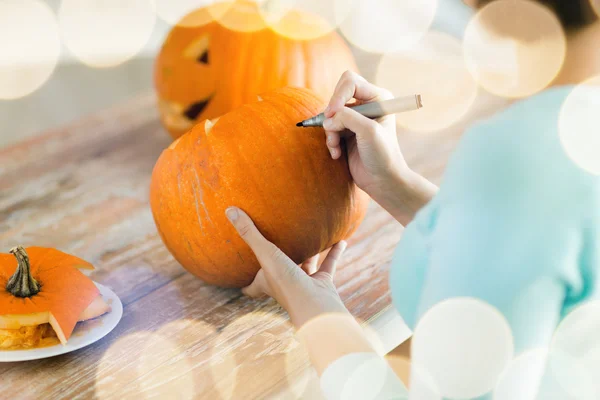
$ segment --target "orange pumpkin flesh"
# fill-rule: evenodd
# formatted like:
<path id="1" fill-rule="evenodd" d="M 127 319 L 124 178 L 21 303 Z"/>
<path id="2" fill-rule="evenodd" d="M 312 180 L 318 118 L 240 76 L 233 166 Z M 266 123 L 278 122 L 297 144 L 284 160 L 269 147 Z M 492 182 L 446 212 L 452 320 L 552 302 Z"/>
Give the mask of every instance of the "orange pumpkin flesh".
<path id="1" fill-rule="evenodd" d="M 92 265 L 85 261 L 55 249 L 36 247 L 30 247 L 26 249 L 18 248 L 11 250 L 12 254 L 0 254 L 0 338 L 7 338 L 18 336 L 20 330 L 25 342 L 32 335 L 41 335 L 45 324 L 50 324 L 61 343 L 65 344 L 71 335 L 78 320 L 94 318 L 107 312 L 111 309 L 103 300 L 93 282 L 78 269 L 93 269 Z M 20 288 L 28 285 L 22 284 L 15 288 L 13 277 L 18 276 L 25 282 L 29 273 L 29 282 L 38 281 L 39 291 L 23 298 Z M 29 266 L 22 261 L 28 257 Z M 22 256 L 15 258 L 20 250 Z"/>
<path id="2" fill-rule="evenodd" d="M 313 40 L 294 40 L 283 36 L 267 27 L 253 32 L 243 32 L 231 29 L 214 20 L 207 8 L 201 8 L 187 15 L 182 21 L 211 21 L 196 26 L 186 23 L 174 27 L 166 39 L 156 60 L 154 76 L 162 123 L 175 139 L 189 130 L 198 121 L 215 118 L 246 103 L 254 101 L 259 94 L 282 87 L 291 86 L 310 88 L 322 97 L 326 98 L 331 95 L 340 76 L 346 70 L 358 71 L 350 49 L 339 35 L 334 32 Z M 239 0 L 228 10 L 227 18 L 253 21 L 262 18 L 256 3 Z"/>
<path id="3" fill-rule="evenodd" d="M 226 218 L 225 211 L 228 206 L 238 206 L 250 215 L 262 233 L 296 262 L 300 263 L 350 236 L 358 226 L 365 214 L 368 198 L 352 181 L 346 158 L 332 160 L 325 145 L 325 135 L 321 128 L 298 128 L 294 124 L 321 111 L 325 104 L 319 97 L 305 89 L 284 88 L 262 95 L 262 100 L 241 107 L 212 122 L 199 123 L 162 153 L 153 171 L 150 193 L 151 208 L 159 232 L 167 248 L 184 267 L 207 283 L 225 287 L 242 287 L 251 283 L 260 267 L 256 258 Z"/>

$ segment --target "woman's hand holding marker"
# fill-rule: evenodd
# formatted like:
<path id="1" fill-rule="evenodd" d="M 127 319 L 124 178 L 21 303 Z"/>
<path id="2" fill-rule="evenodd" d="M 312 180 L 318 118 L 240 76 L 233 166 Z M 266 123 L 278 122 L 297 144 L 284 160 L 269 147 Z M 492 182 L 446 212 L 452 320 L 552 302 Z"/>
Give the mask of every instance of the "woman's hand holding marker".
<path id="1" fill-rule="evenodd" d="M 333 159 L 338 159 L 342 154 L 341 141 L 343 137 L 346 142 L 350 171 L 356 184 L 389 212 L 404 225 L 408 224 L 419 209 L 431 199 L 437 190 L 435 186 L 409 168 L 403 156 L 397 139 L 395 115 L 390 115 L 374 121 L 345 106 L 353 99 L 360 103 L 388 100 L 394 97 L 392 93 L 370 83 L 355 73 L 349 71 L 343 74 L 325 111 L 326 119 L 323 124 L 326 134 L 326 143 Z"/>

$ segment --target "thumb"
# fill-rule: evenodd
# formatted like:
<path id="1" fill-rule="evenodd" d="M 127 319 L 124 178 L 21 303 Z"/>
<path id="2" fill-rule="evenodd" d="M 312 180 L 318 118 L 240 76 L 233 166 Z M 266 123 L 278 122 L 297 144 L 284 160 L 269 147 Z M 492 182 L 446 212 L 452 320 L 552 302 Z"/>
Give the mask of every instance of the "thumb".
<path id="1" fill-rule="evenodd" d="M 257 255 L 263 249 L 270 244 L 259 231 L 249 216 L 243 211 L 236 207 L 231 207 L 226 210 L 226 215 L 240 236 Z"/>
<path id="2" fill-rule="evenodd" d="M 260 232 L 251 219 L 245 212 L 235 207 L 231 207 L 226 210 L 227 217 L 235 228 L 242 239 L 246 242 L 253 252 L 264 270 L 271 276 L 284 276 L 297 274 L 302 270 L 275 245 L 267 240 Z"/>

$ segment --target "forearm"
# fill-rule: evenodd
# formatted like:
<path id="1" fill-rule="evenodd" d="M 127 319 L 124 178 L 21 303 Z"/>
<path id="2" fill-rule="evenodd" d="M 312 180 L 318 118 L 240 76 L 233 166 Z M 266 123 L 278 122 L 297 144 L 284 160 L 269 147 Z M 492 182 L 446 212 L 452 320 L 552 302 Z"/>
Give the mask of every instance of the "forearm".
<path id="1" fill-rule="evenodd" d="M 298 331 L 298 337 L 305 347 L 309 355 L 311 361 L 319 376 L 335 361 L 346 355 L 356 353 L 376 353 L 368 340 L 359 324 L 350 313 L 346 312 L 344 313 L 331 313 L 323 314 L 302 326 Z"/>
<path id="2" fill-rule="evenodd" d="M 311 360 L 320 378 L 321 388 L 326 399 L 338 399 L 342 397 L 355 399 L 372 398 L 400 398 L 407 399 L 409 395 L 407 387 L 409 372 L 406 365 L 394 365 L 394 359 L 387 360 L 376 352 L 366 338 L 361 327 L 349 313 L 344 317 L 339 314 L 337 319 L 330 314 L 321 318 L 331 318 L 327 324 L 313 329 L 299 331 L 299 336 L 307 348 Z M 349 383 L 352 387 L 352 392 L 348 392 Z"/>
<path id="3" fill-rule="evenodd" d="M 395 218 L 399 222 L 404 226 L 411 222 L 418 211 L 422 208 L 434 197 L 438 190 L 438 187 L 419 174 L 409 170 L 407 173 L 393 172 L 386 178 L 384 183 L 374 190 L 369 191 L 372 198 Z"/>

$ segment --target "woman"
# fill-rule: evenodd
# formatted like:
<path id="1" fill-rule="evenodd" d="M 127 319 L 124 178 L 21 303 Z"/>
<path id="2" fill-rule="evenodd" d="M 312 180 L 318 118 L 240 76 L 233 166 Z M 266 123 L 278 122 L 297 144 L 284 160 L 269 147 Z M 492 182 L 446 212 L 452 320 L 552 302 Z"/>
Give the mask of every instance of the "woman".
<path id="1" fill-rule="evenodd" d="M 411 170 L 404 160 L 396 138 L 394 116 L 373 122 L 344 106 L 352 99 L 367 101 L 392 97 L 390 93 L 369 83 L 356 74 L 346 73 L 342 77 L 326 110 L 326 144 L 333 159 L 341 157 L 340 139 L 345 136 L 351 173 L 357 185 L 406 227 L 390 272 L 390 284 L 394 305 L 413 330 L 423 313 L 442 300 L 459 296 L 476 297 L 502 311 L 512 330 L 516 352 L 548 344 L 559 322 L 570 310 L 586 301 L 600 298 L 600 178 L 584 171 L 568 158 L 560 143 L 558 132 L 558 113 L 571 87 L 558 86 L 512 106 L 498 115 L 470 129 L 464 136 L 448 166 L 440 189 Z M 316 257 L 308 260 L 300 270 L 289 258 L 263 237 L 246 214 L 237 208 L 229 208 L 226 213 L 239 233 L 253 250 L 262 266 L 255 280 L 243 293 L 253 297 L 271 295 L 287 310 L 294 325 L 299 328 L 325 314 L 349 315 L 337 293 L 332 281 L 336 265 L 346 245 L 342 242 L 334 246 L 318 270 Z M 312 361 L 321 378 L 322 387 L 328 399 L 340 398 L 345 384 L 344 375 L 375 353 L 353 323 L 339 324 L 331 337 L 305 338 Z M 580 82 L 600 72 L 600 57 L 591 58 L 600 42 L 600 25 L 590 18 L 587 0 L 541 1 L 553 7 L 568 32 L 569 56 L 557 81 L 563 84 Z M 385 383 L 369 398 L 391 398 L 406 395 L 404 387 L 387 366 L 374 369 L 385 375 Z M 371 378 L 362 375 L 363 385 L 356 395 L 360 399 L 367 393 Z"/>

